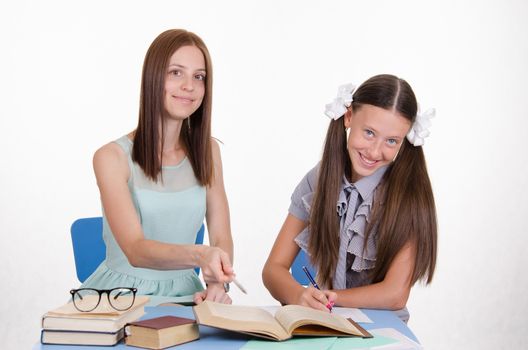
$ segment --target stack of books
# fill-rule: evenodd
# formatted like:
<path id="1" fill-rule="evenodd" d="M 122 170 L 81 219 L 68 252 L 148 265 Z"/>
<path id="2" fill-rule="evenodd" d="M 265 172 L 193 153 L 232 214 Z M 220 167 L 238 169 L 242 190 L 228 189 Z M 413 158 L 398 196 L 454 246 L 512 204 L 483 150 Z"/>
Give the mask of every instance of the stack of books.
<path id="1" fill-rule="evenodd" d="M 42 320 L 41 343 L 47 344 L 90 345 L 116 345 L 124 336 L 124 326 L 128 323 L 138 320 L 145 313 L 144 308 L 149 299 L 147 296 L 136 296 L 133 306 L 129 309 L 125 311 L 118 311 L 103 303 L 94 310 L 89 312 L 81 312 L 76 309 L 72 302 L 68 303 L 48 312 L 42 316 Z"/>

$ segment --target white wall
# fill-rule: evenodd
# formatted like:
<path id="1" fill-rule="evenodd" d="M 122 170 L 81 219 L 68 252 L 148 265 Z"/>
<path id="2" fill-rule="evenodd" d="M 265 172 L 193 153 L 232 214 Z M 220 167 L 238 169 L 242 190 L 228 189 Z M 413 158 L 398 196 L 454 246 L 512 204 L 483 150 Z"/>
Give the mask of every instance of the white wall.
<path id="1" fill-rule="evenodd" d="M 36 1 L 0 2 L 0 149 L 3 167 L 0 173 L 0 338 L 4 349 L 30 348 L 39 338 L 39 315 L 67 300 L 69 288 L 77 286 L 68 228 L 75 218 L 100 215 L 99 196 L 90 164 L 95 149 L 133 129 L 136 124 L 141 66 L 148 45 L 163 29 L 183 27 L 199 34 L 208 45 L 214 61 L 214 135 L 224 142 L 222 150 L 235 246 L 235 267 L 240 281 L 248 287 L 248 297 L 233 291 L 235 304 L 269 304 L 274 302 L 261 283 L 260 271 L 285 216 L 293 187 L 319 158 L 328 119 L 322 113 L 324 105 L 333 98 L 338 84 L 350 81 L 359 82 L 377 73 L 393 73 L 409 80 L 423 106 L 437 107 L 437 116 L 425 149 L 438 207 L 440 233 L 437 272 L 431 287 L 415 286 L 410 299 L 411 327 L 427 349 L 519 349 L 528 342 L 528 279 L 523 268 L 528 264 L 527 243 L 528 184 L 526 151 L 528 58 L 528 4 L 524 1 L 256 1 Z"/>

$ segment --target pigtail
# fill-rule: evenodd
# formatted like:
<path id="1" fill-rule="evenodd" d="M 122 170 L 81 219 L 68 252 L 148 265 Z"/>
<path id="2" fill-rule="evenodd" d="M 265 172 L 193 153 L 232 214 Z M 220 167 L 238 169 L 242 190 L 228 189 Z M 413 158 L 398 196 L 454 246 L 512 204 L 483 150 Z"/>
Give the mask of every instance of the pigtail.
<path id="1" fill-rule="evenodd" d="M 350 160 L 346 146 L 346 135 L 343 123 L 343 118 L 331 122 L 327 132 L 323 154 L 319 170 L 318 179 L 310 213 L 310 227 L 311 233 L 308 248 L 312 263 L 317 270 L 317 278 L 321 285 L 328 289 L 332 288 L 332 282 L 337 264 L 339 249 L 340 226 L 339 217 L 336 209 L 336 205 L 341 187 L 343 175 L 351 170 Z"/>
<path id="2" fill-rule="evenodd" d="M 432 281 L 436 260 L 436 251 L 437 229 L 435 204 L 430 181 L 427 172 L 424 154 L 422 147 L 414 147 L 405 139 L 397 159 L 384 175 L 382 197 L 375 200 L 382 201 L 381 206 L 373 211 L 373 218 L 367 229 L 367 238 L 371 233 L 373 226 L 377 223 L 377 260 L 371 276 L 373 283 L 382 281 L 397 253 L 408 243 L 412 244 L 416 255 L 411 280 L 411 285 L 423 278 L 428 284 Z"/>

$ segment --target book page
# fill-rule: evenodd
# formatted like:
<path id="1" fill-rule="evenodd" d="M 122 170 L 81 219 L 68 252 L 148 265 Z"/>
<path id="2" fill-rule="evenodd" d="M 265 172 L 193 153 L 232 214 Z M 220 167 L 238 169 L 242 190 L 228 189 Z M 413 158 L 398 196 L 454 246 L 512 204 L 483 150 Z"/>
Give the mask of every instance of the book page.
<path id="1" fill-rule="evenodd" d="M 335 314 L 329 313 L 298 305 L 286 305 L 276 312 L 275 317 L 288 333 L 292 333 L 295 328 L 304 325 L 320 325 L 344 332 L 349 334 L 358 335 L 362 335 L 362 332 L 358 330 L 355 326 L 342 316 Z"/>
<path id="2" fill-rule="evenodd" d="M 289 336 L 283 328 L 271 314 L 257 307 L 223 304 L 206 301 L 192 308 L 194 311 L 200 324 L 241 332 L 258 333 L 265 334 L 281 340 L 289 338 Z"/>
<path id="3" fill-rule="evenodd" d="M 275 314 L 282 306 L 278 305 L 271 305 L 269 306 L 257 306 L 261 309 L 266 311 L 272 315 L 273 317 Z"/>
<path id="4" fill-rule="evenodd" d="M 373 323 L 373 321 L 361 310 L 357 308 L 339 307 L 333 307 L 332 313 L 342 316 L 345 318 L 350 318 L 356 322 L 361 323 Z M 268 306 L 258 306 L 262 309 L 265 310 L 274 316 L 275 314 L 282 306 L 276 305 Z"/>
<path id="5" fill-rule="evenodd" d="M 242 306 L 238 305 L 220 304 L 216 304 L 210 305 L 211 314 L 215 316 L 226 317 L 231 320 L 246 321 L 253 321 L 269 323 L 275 323 L 275 320 L 269 313 L 265 312 L 259 308 Z"/>

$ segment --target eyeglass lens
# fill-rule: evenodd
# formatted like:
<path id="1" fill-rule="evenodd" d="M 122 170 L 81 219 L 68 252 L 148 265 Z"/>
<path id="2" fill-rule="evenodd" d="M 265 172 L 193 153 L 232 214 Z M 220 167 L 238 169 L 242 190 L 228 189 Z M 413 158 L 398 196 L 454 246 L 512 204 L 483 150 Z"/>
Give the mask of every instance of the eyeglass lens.
<path id="1" fill-rule="evenodd" d="M 98 291 L 93 289 L 81 289 L 76 291 L 73 295 L 73 301 L 75 306 L 78 310 L 88 312 L 86 311 L 91 311 L 95 309 L 99 303 L 100 295 Z"/>
<path id="2" fill-rule="evenodd" d="M 131 307 L 134 302 L 134 294 L 132 290 L 128 288 L 117 288 L 110 291 L 108 295 L 108 299 L 111 306 L 117 310 L 126 310 Z"/>

